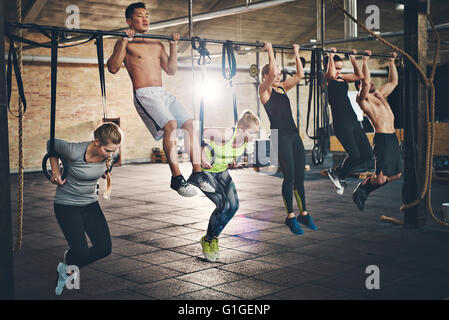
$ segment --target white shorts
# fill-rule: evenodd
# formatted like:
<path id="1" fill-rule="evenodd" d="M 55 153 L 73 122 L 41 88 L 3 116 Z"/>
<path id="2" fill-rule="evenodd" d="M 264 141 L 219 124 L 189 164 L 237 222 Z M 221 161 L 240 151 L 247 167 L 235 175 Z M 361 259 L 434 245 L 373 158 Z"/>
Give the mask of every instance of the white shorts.
<path id="1" fill-rule="evenodd" d="M 177 120 L 177 128 L 181 128 L 186 120 L 194 119 L 189 112 L 181 103 L 177 101 L 175 96 L 171 94 L 161 87 L 145 87 L 137 89 L 134 93 L 134 103 L 137 111 L 150 132 L 156 140 L 160 140 L 164 134 L 163 128 L 168 121 Z"/>

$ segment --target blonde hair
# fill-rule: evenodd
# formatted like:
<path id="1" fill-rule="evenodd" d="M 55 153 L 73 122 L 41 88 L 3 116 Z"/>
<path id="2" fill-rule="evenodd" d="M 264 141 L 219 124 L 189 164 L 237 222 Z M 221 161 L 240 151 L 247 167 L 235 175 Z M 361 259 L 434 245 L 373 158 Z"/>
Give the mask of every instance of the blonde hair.
<path id="1" fill-rule="evenodd" d="M 244 111 L 243 111 L 238 121 L 238 126 L 239 126 L 245 129 L 249 127 L 250 123 L 253 123 L 258 126 L 260 125 L 260 121 L 258 117 L 251 111 L 250 110 L 246 110 Z"/>
<path id="2" fill-rule="evenodd" d="M 120 144 L 123 136 L 122 132 L 118 125 L 114 123 L 110 122 L 105 122 L 94 131 L 94 138 L 100 140 L 98 141 L 102 144 L 100 145 L 106 145 L 111 143 L 114 144 Z"/>
<path id="3" fill-rule="evenodd" d="M 110 122 L 105 122 L 94 131 L 94 138 L 99 140 L 100 144 L 104 146 L 111 143 L 116 145 L 120 144 L 122 140 L 123 134 L 119 126 L 114 123 Z M 111 177 L 110 172 L 113 164 L 113 160 L 111 155 L 106 161 L 106 184 L 105 191 L 103 197 L 108 200 L 110 199 L 110 195 L 112 190 L 111 185 Z"/>

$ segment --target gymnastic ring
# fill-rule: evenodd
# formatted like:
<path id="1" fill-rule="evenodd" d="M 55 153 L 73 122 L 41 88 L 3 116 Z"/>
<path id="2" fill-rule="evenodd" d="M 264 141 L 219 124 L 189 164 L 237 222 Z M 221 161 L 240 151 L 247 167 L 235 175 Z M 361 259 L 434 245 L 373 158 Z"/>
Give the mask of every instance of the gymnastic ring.
<path id="1" fill-rule="evenodd" d="M 314 146 L 312 150 L 312 163 L 315 165 L 319 165 L 320 163 L 320 161 L 319 156 L 321 152 L 320 147 L 318 144 L 314 144 Z"/>
<path id="2" fill-rule="evenodd" d="M 62 170 L 61 180 L 65 180 L 67 176 L 68 172 L 68 165 L 66 160 L 60 154 L 56 153 L 47 153 L 44 157 L 42 163 L 42 169 L 45 176 L 50 180 L 51 178 L 51 174 L 47 168 L 47 162 L 51 156 L 59 159 L 61 161 L 60 170 Z"/>
<path id="3" fill-rule="evenodd" d="M 322 147 L 321 149 L 321 145 L 319 150 L 318 157 L 318 162 L 320 165 L 323 164 L 324 160 L 324 153 Z"/>

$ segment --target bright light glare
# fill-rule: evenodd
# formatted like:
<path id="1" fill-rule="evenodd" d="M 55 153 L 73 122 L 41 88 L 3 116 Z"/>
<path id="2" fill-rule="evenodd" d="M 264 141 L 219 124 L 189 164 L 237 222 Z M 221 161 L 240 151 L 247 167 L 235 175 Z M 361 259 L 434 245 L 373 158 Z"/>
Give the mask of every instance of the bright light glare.
<path id="1" fill-rule="evenodd" d="M 207 78 L 204 84 L 198 84 L 197 88 L 197 92 L 199 96 L 203 95 L 205 100 L 208 101 L 217 101 L 218 97 L 220 94 L 220 86 L 216 81 L 212 80 L 207 80 Z"/>

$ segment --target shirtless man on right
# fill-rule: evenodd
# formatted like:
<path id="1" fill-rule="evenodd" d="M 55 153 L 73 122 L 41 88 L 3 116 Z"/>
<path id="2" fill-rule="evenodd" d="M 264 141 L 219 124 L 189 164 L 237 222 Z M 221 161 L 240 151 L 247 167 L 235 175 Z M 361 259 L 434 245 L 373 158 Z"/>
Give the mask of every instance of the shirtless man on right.
<path id="1" fill-rule="evenodd" d="M 214 192 L 215 190 L 208 181 L 207 177 L 201 169 L 200 145 L 196 134 L 193 129 L 193 121 L 192 117 L 185 107 L 171 94 L 162 87 L 162 70 L 169 75 L 174 75 L 177 70 L 177 41 L 181 38 L 178 33 L 173 34 L 169 46 L 171 55 L 167 55 L 165 48 L 160 40 L 144 38 L 133 38 L 137 34 L 143 34 L 148 31 L 150 22 L 149 13 L 143 2 L 137 2 L 129 5 L 125 12 L 126 21 L 130 28 L 125 31 L 128 37 L 124 37 L 116 41 L 113 53 L 107 62 L 108 70 L 115 75 L 124 63 L 133 84 L 134 102 L 136 109 L 148 129 L 156 140 L 163 138 L 163 147 L 172 175 L 170 187 L 183 196 L 189 197 L 196 195 L 196 190 L 191 186 L 193 185 L 207 192 Z M 192 173 L 186 182 L 178 166 L 176 146 L 176 132 L 178 128 L 184 129 L 186 149 L 189 153 L 193 168 Z"/>
<path id="2" fill-rule="evenodd" d="M 394 60 L 397 53 L 393 53 L 394 58 L 389 58 L 389 69 L 388 82 L 377 90 L 371 80 L 370 74 L 367 63 L 372 51 L 366 50 L 367 56 L 363 56 L 363 61 L 362 72 L 364 77 L 356 99 L 358 104 L 369 119 L 375 131 L 374 142 L 375 174 L 358 184 L 353 194 L 353 200 L 359 209 L 363 211 L 365 203 L 369 194 L 380 187 L 384 186 L 389 182 L 401 178 L 402 166 L 401 151 L 395 131 L 394 122 L 394 115 L 386 98 L 393 92 L 398 83 L 398 75 Z M 356 87 L 360 86 L 356 83 Z"/>

